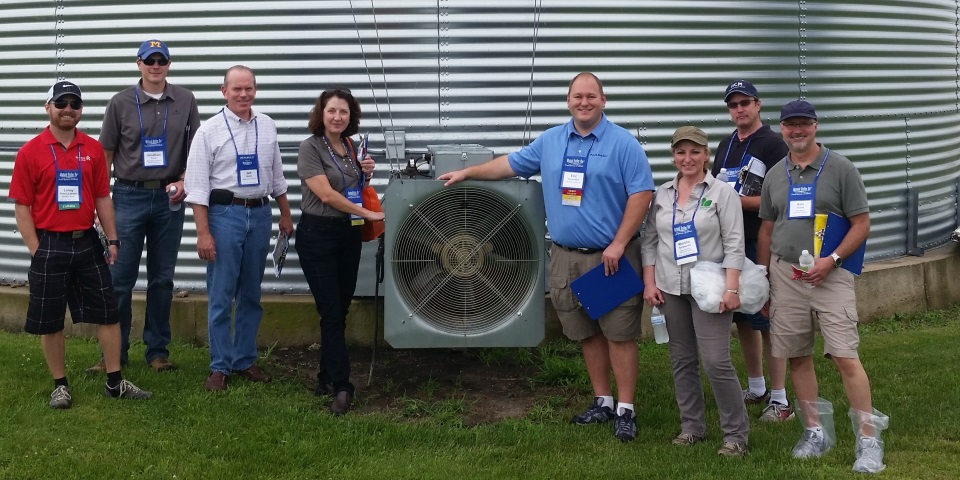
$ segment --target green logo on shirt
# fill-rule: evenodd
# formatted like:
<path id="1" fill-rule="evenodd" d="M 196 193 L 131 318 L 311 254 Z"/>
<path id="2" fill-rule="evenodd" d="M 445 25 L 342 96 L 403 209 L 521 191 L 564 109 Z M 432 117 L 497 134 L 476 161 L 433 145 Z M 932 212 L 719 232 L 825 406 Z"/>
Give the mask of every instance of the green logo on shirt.
<path id="1" fill-rule="evenodd" d="M 700 204 L 700 208 L 705 210 L 709 208 L 712 204 L 712 200 L 708 199 L 702 199 Z"/>

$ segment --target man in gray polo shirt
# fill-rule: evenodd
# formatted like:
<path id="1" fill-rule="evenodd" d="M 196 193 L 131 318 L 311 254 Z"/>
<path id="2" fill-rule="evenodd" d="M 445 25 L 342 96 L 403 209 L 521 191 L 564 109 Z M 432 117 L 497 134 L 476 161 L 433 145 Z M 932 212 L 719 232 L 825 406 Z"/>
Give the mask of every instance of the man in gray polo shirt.
<path id="1" fill-rule="evenodd" d="M 789 149 L 788 156 L 768 171 L 762 190 L 759 216 L 762 221 L 758 237 L 758 263 L 769 267 L 771 297 L 769 307 L 773 356 L 789 359 L 792 380 L 805 429 L 793 452 L 795 458 L 819 457 L 833 447 L 835 439 L 832 403 L 818 397 L 818 389 L 812 354 L 814 345 L 814 313 L 824 338 L 824 355 L 833 361 L 840 375 L 850 406 L 849 414 L 857 437 L 855 471 L 873 474 L 883 469 L 883 444 L 879 434 L 887 427 L 888 417 L 873 408 L 869 380 L 856 351 L 859 344 L 853 274 L 841 263 L 865 242 L 869 233 L 869 209 L 864 184 L 853 162 L 815 141 L 818 121 L 814 106 L 799 99 L 783 106 L 780 118 L 782 135 Z M 832 252 L 824 252 L 805 273 L 794 269 L 803 250 L 814 251 L 814 215 L 834 213 L 849 219 L 850 227 L 839 246 Z"/>
<path id="2" fill-rule="evenodd" d="M 161 40 L 144 41 L 138 50 L 136 63 L 141 73 L 140 81 L 115 95 L 107 105 L 99 139 L 103 146 L 108 168 L 112 165 L 114 178 L 113 193 L 119 239 L 123 247 L 116 262 L 111 268 L 122 334 L 121 362 L 125 365 L 128 361 L 129 340 L 132 320 L 131 295 L 137 280 L 145 238 L 147 250 L 147 286 L 143 338 L 146 345 L 145 360 L 156 372 L 177 368 L 169 360 L 168 345 L 171 339 L 170 316 L 175 266 L 183 229 L 184 211 L 180 206 L 185 196 L 182 180 L 190 143 L 200 123 L 196 99 L 190 90 L 166 82 L 171 63 L 169 49 Z M 102 372 L 102 360 L 87 372 Z"/>

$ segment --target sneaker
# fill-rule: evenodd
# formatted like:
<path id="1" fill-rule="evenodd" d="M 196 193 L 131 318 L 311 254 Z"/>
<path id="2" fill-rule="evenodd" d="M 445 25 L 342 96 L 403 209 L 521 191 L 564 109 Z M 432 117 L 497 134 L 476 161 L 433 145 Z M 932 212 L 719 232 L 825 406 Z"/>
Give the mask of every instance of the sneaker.
<path id="1" fill-rule="evenodd" d="M 604 423 L 613 419 L 615 415 L 612 409 L 601 405 L 601 401 L 599 398 L 595 398 L 594 403 L 583 412 L 572 418 L 571 423 L 579 425 L 586 425 L 596 423 Z"/>
<path id="2" fill-rule="evenodd" d="M 688 433 L 681 433 L 674 438 L 671 443 L 676 446 L 691 446 L 695 444 L 706 440 L 706 435 L 696 435 Z"/>
<path id="3" fill-rule="evenodd" d="M 90 367 L 85 370 L 85 373 L 90 375 L 99 374 L 105 374 L 106 370 L 105 362 L 102 357 L 97 363 Z"/>
<path id="4" fill-rule="evenodd" d="M 151 392 L 141 389 L 129 381 L 124 378 L 116 388 L 110 388 L 109 386 L 105 386 L 104 394 L 108 397 L 141 400 L 150 398 L 152 394 Z"/>
<path id="5" fill-rule="evenodd" d="M 769 389 L 765 390 L 763 394 L 759 396 L 755 394 L 748 388 L 742 391 L 743 400 L 746 405 L 753 405 L 760 404 L 768 402 L 771 393 Z"/>
<path id="6" fill-rule="evenodd" d="M 633 411 L 629 409 L 624 409 L 624 413 L 621 415 L 616 415 L 614 419 L 614 436 L 622 442 L 628 442 L 632 441 L 636 438 L 637 430 L 635 415 Z"/>
<path id="7" fill-rule="evenodd" d="M 716 452 L 721 456 L 729 458 L 738 458 L 744 456 L 747 452 L 747 443 L 729 442 L 723 442 L 722 447 Z"/>
<path id="8" fill-rule="evenodd" d="M 793 449 L 792 454 L 793 458 L 800 459 L 819 457 L 828 451 L 830 447 L 827 443 L 825 436 L 817 436 L 815 432 L 809 429 L 805 429 L 800 439 Z"/>
<path id="9" fill-rule="evenodd" d="M 878 473 L 885 469 L 883 462 L 883 445 L 876 438 L 868 437 L 861 437 L 857 443 L 856 452 L 856 460 L 853 466 L 853 471 L 861 473 Z"/>
<path id="10" fill-rule="evenodd" d="M 795 416 L 792 406 L 784 405 L 778 402 L 770 402 L 764 409 L 758 420 L 765 422 L 779 422 L 788 420 L 793 418 Z"/>
<path id="11" fill-rule="evenodd" d="M 69 387 L 61 384 L 54 389 L 50 396 L 49 407 L 55 409 L 69 409 L 72 405 L 72 396 L 71 398 Z"/>
<path id="12" fill-rule="evenodd" d="M 168 358 L 163 356 L 158 356 L 149 362 L 149 365 L 155 372 L 172 371 L 177 369 L 177 367 L 174 363 L 170 362 Z"/>

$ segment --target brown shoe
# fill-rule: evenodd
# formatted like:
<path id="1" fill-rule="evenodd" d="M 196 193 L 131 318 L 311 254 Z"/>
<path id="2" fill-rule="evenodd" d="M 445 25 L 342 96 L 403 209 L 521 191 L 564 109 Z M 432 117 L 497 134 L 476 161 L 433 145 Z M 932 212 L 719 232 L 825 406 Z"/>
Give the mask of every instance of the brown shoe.
<path id="1" fill-rule="evenodd" d="M 350 410 L 352 401 L 352 395 L 349 391 L 343 390 L 338 392 L 337 392 L 330 407 L 330 412 L 336 416 L 341 416 L 345 414 Z"/>
<path id="2" fill-rule="evenodd" d="M 271 381 L 271 378 L 266 374 L 258 367 L 253 365 L 244 370 L 234 370 L 233 373 L 234 374 L 241 376 L 253 382 L 263 383 L 267 383 Z"/>
<path id="3" fill-rule="evenodd" d="M 90 375 L 99 374 L 104 374 L 106 370 L 105 362 L 102 357 L 97 363 L 90 367 L 85 370 L 85 373 Z"/>
<path id="4" fill-rule="evenodd" d="M 221 372 L 212 372 L 208 377 L 205 382 L 205 388 L 209 391 L 223 391 L 227 389 L 227 375 Z"/>
<path id="5" fill-rule="evenodd" d="M 152 369 L 157 372 L 177 370 L 177 366 L 173 363 L 169 361 L 168 357 L 159 356 L 152 360 L 149 364 Z"/>

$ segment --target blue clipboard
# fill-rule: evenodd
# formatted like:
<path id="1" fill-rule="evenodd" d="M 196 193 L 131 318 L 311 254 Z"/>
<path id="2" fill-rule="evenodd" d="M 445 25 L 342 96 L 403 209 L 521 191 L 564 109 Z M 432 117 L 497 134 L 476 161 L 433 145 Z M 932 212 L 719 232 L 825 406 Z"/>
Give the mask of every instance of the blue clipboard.
<path id="1" fill-rule="evenodd" d="M 824 230 L 823 238 L 820 253 L 822 257 L 827 257 L 835 251 L 851 228 L 850 222 L 847 218 L 832 212 L 829 212 Z M 861 274 L 864 262 L 866 242 L 863 242 L 853 253 L 846 258 L 842 259 L 841 267 L 858 276 Z"/>
<path id="2" fill-rule="evenodd" d="M 625 256 L 621 256 L 618 265 L 618 270 L 614 275 L 604 276 L 604 267 L 602 263 L 574 280 L 570 284 L 571 289 L 590 318 L 595 321 L 634 296 L 642 292 L 644 287 L 643 282 Z"/>

